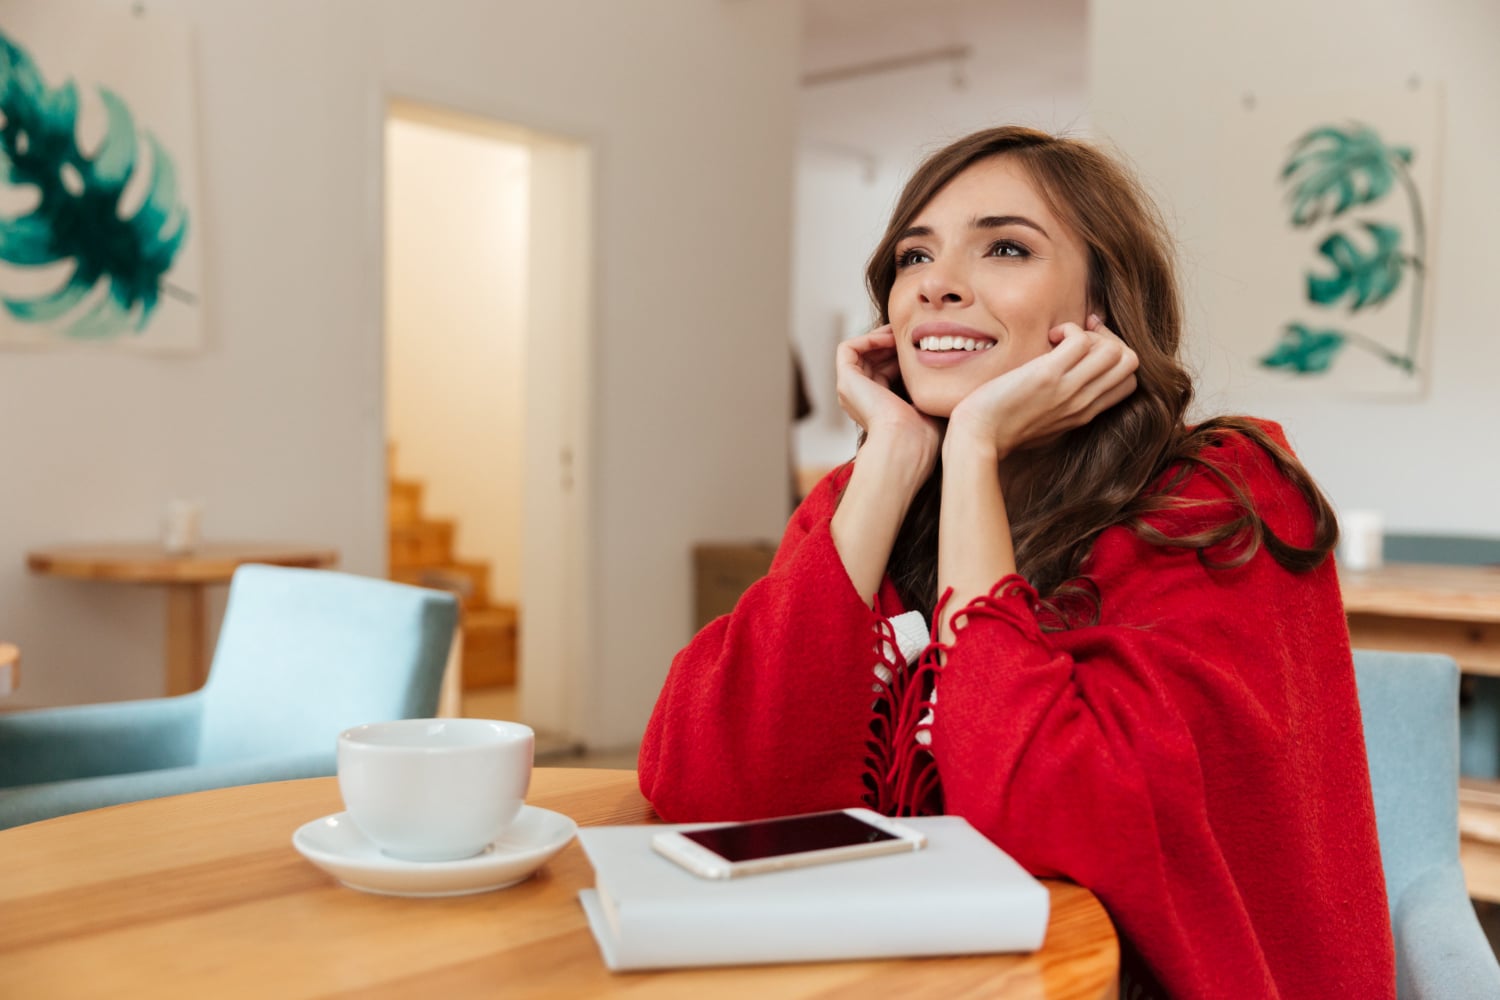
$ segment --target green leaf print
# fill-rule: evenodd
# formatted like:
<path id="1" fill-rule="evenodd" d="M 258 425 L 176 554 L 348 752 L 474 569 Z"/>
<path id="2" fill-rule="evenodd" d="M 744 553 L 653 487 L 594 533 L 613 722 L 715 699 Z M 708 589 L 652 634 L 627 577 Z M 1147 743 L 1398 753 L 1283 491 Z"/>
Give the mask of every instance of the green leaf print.
<path id="1" fill-rule="evenodd" d="M 1410 164 L 1412 151 L 1404 147 L 1387 146 L 1372 128 L 1352 123 L 1348 128 L 1325 126 L 1309 131 L 1296 142 L 1280 177 L 1289 184 L 1288 196 L 1293 226 L 1304 227 L 1325 218 L 1337 217 L 1352 207 L 1376 201 L 1387 193 L 1397 181 L 1397 163 Z"/>
<path id="2" fill-rule="evenodd" d="M 1270 353 L 1260 359 L 1261 366 L 1268 368 L 1282 368 L 1296 374 L 1317 374 L 1327 372 L 1346 341 L 1345 334 L 1335 330 L 1314 330 L 1302 324 L 1293 322 L 1285 327 L 1280 341 Z"/>
<path id="3" fill-rule="evenodd" d="M 1333 275 L 1320 275 L 1309 272 L 1307 276 L 1307 294 L 1310 301 L 1323 306 L 1332 306 L 1347 295 L 1353 296 L 1349 306 L 1351 311 L 1382 304 L 1400 287 L 1406 259 L 1401 251 L 1402 233 L 1395 227 L 1376 222 L 1365 222 L 1362 227 L 1373 237 L 1374 248 L 1367 252 L 1362 250 L 1343 232 L 1334 232 L 1319 245 L 1319 252 L 1334 265 Z"/>
<path id="4" fill-rule="evenodd" d="M 0 178 L 12 185 L 33 185 L 40 197 L 35 209 L 22 216 L 0 219 L 0 260 L 17 267 L 41 267 L 70 261 L 73 270 L 60 288 L 34 299 L 0 298 L 9 313 L 22 321 L 42 323 L 65 318 L 103 281 L 107 291 L 65 329 L 73 338 L 105 338 L 146 328 L 165 290 L 164 279 L 187 236 L 187 212 L 178 200 L 174 162 L 153 135 L 144 135 L 152 166 L 143 204 L 127 219 L 118 212 L 123 191 L 139 165 L 136 129 L 130 111 L 119 97 L 101 86 L 98 92 L 108 120 L 104 138 L 91 155 L 80 148 L 77 136 L 78 94 L 72 80 L 50 89 L 29 54 L 0 31 Z"/>

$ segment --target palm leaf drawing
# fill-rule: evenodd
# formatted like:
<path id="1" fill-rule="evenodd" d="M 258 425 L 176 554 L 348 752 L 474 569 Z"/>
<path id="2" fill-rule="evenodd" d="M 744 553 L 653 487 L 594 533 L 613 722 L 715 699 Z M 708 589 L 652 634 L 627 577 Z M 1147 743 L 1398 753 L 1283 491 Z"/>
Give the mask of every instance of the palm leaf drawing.
<path id="1" fill-rule="evenodd" d="M 1399 288 L 1407 260 L 1401 251 L 1402 234 L 1399 229 L 1376 222 L 1364 222 L 1364 229 L 1374 238 L 1374 249 L 1368 253 L 1357 247 L 1351 239 L 1342 232 L 1334 232 L 1321 243 L 1318 251 L 1334 265 L 1333 275 L 1307 274 L 1307 296 L 1310 301 L 1321 306 L 1332 306 L 1347 294 L 1352 296 L 1351 311 L 1381 304 Z"/>
<path id="2" fill-rule="evenodd" d="M 1385 304 L 1401 287 L 1408 268 L 1411 273 L 1411 311 L 1404 352 L 1391 349 L 1377 339 L 1355 330 L 1316 329 L 1298 322 L 1287 323 L 1276 347 L 1258 362 L 1265 368 L 1279 368 L 1295 375 L 1315 375 L 1328 371 L 1342 347 L 1352 344 L 1411 374 L 1415 374 L 1425 278 L 1425 225 L 1420 198 L 1409 168 L 1414 158 L 1411 148 L 1387 144 L 1373 128 L 1355 121 L 1343 127 L 1327 125 L 1308 130 L 1295 143 L 1279 175 L 1290 207 L 1290 225 L 1304 229 L 1321 220 L 1334 220 L 1355 208 L 1381 202 L 1398 184 L 1407 197 L 1414 248 L 1410 254 L 1403 251 L 1404 233 L 1399 226 L 1369 219 L 1358 220 L 1369 240 L 1352 238 L 1359 231 L 1351 224 L 1324 237 L 1317 249 L 1333 268 L 1332 273 L 1306 273 L 1306 298 L 1310 304 L 1328 309 L 1343 305 L 1350 314 Z"/>
<path id="3" fill-rule="evenodd" d="M 1291 220 L 1296 227 L 1305 227 L 1325 217 L 1336 217 L 1355 206 L 1373 202 L 1383 197 L 1397 180 L 1397 163 L 1403 166 L 1411 162 L 1412 154 L 1409 148 L 1386 145 L 1373 129 L 1356 123 L 1346 129 L 1332 126 L 1316 128 L 1304 134 L 1295 144 L 1289 159 L 1282 169 L 1281 179 L 1290 185 L 1287 196 L 1291 204 Z"/>
<path id="4" fill-rule="evenodd" d="M 77 136 L 78 94 L 72 80 L 50 89 L 29 54 L 0 31 L 0 177 L 13 185 L 34 185 L 40 198 L 35 208 L 24 216 L 0 219 L 0 261 L 19 267 L 38 267 L 70 261 L 74 267 L 67 281 L 52 293 L 29 299 L 0 297 L 0 303 L 18 320 L 42 324 L 65 318 L 99 283 L 107 281 L 107 292 L 65 329 L 74 338 L 103 338 L 146 328 L 165 290 L 164 278 L 188 234 L 187 210 L 178 202 L 176 173 L 170 156 L 150 133 L 144 135 L 152 164 L 144 201 L 130 218 L 122 218 L 119 211 L 123 191 L 138 167 L 139 150 L 133 117 L 122 100 L 103 86 L 97 90 L 108 119 L 105 136 L 91 156 L 79 147 Z"/>
<path id="5" fill-rule="evenodd" d="M 1320 374 L 1328 371 L 1346 341 L 1346 335 L 1336 330 L 1314 330 L 1302 324 L 1293 322 L 1284 327 L 1282 338 L 1271 352 L 1260 359 L 1261 366 L 1269 368 L 1284 368 L 1298 374 Z"/>

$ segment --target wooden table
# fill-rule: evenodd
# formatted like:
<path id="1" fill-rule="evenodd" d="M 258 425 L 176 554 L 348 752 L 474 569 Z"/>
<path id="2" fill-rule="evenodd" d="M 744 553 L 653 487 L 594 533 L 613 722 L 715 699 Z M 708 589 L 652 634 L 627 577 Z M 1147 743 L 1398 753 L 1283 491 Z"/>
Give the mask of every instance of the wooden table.
<path id="1" fill-rule="evenodd" d="M 439 900 L 374 896 L 345 888 L 294 852 L 289 838 L 301 823 L 342 809 L 335 778 L 324 778 L 217 790 L 76 814 L 0 832 L 0 997 L 254 997 L 564 997 L 626 994 L 651 997 L 978 996 L 1063 1000 L 1117 997 L 1118 945 L 1111 923 L 1095 896 L 1072 884 L 1048 882 L 1053 908 L 1044 949 L 1034 954 L 852 962 L 610 974 L 602 963 L 577 898 L 578 889 L 593 885 L 592 870 L 576 840 L 529 881 L 507 890 Z M 582 824 L 654 822 L 632 771 L 537 769 L 528 802 L 568 814 Z"/>
<path id="2" fill-rule="evenodd" d="M 1397 563 L 1362 572 L 1341 571 L 1341 584 L 1352 644 L 1359 648 L 1443 653 L 1452 657 L 1466 673 L 1500 677 L 1500 567 L 1414 564 Z M 1463 778 L 1459 790 L 1460 858 L 1471 897 L 1491 903 L 1500 903 L 1500 784 L 1480 779 Z"/>
<path id="3" fill-rule="evenodd" d="M 1354 647 L 1400 651 L 1445 653 L 1455 659 L 1465 673 L 1500 676 L 1500 567 L 1411 564 L 1388 564 L 1380 568 L 1361 572 L 1340 571 L 1343 600 Z"/>
<path id="4" fill-rule="evenodd" d="M 322 569 L 337 563 L 337 550 L 309 546 L 256 543 L 215 543 L 203 544 L 186 554 L 170 554 L 153 544 L 109 544 L 60 547 L 28 552 L 28 566 L 33 572 L 72 579 L 115 583 L 163 585 L 167 588 L 166 631 L 166 693 L 174 696 L 201 688 L 208 673 L 206 587 L 227 583 L 240 564 L 257 563 Z"/>

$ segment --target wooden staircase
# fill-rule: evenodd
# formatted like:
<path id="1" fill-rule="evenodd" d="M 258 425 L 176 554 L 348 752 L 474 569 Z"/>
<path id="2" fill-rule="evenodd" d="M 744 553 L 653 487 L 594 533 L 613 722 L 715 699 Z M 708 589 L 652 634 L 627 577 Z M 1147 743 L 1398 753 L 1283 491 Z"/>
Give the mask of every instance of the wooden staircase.
<path id="1" fill-rule="evenodd" d="M 515 685 L 516 675 L 518 619 L 515 605 L 493 603 L 487 590 L 489 563 L 462 560 L 455 557 L 454 544 L 457 527 L 451 520 L 425 518 L 422 508 L 423 484 L 417 480 L 397 478 L 394 472 L 394 447 L 388 448 L 389 490 L 389 577 L 396 581 L 450 591 L 460 599 L 463 689 Z"/>

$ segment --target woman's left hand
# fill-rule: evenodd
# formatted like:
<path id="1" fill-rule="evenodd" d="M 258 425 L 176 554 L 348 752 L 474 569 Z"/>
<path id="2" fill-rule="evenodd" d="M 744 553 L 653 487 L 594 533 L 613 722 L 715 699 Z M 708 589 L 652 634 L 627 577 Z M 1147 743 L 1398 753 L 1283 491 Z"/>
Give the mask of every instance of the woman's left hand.
<path id="1" fill-rule="evenodd" d="M 1136 387 L 1137 355 L 1093 314 L 1084 328 L 1075 323 L 1065 323 L 1048 332 L 1052 350 L 976 388 L 954 408 L 946 431 L 944 449 L 973 445 L 994 448 L 996 461 L 1021 448 L 1041 443 L 1087 423 L 1128 396 Z"/>

